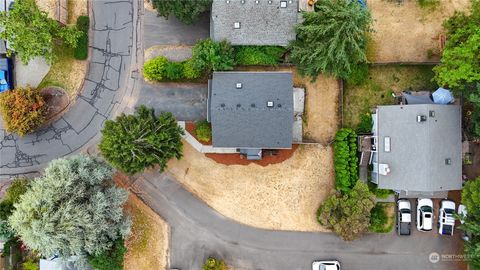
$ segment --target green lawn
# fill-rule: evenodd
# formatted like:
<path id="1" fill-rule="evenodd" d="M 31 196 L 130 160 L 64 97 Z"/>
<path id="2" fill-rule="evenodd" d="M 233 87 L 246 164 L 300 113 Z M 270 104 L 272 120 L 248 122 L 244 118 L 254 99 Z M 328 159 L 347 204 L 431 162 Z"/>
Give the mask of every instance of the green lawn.
<path id="1" fill-rule="evenodd" d="M 395 224 L 395 203 L 391 202 L 378 202 L 372 210 L 371 213 L 370 224 L 369 231 L 377 233 L 386 233 L 391 232 Z"/>
<path id="2" fill-rule="evenodd" d="M 385 66 L 369 66 L 369 76 L 363 84 L 356 86 L 350 86 L 346 83 L 344 88 L 343 109 L 343 123 L 344 127 L 348 127 L 355 128 L 359 124 L 361 115 L 367 113 L 369 110 L 377 105 L 384 105 L 393 104 L 394 100 L 392 96 L 393 92 L 400 92 L 407 89 L 414 90 L 436 90 L 436 84 L 431 82 L 434 75 L 431 69 L 433 66 L 387 65 Z"/>

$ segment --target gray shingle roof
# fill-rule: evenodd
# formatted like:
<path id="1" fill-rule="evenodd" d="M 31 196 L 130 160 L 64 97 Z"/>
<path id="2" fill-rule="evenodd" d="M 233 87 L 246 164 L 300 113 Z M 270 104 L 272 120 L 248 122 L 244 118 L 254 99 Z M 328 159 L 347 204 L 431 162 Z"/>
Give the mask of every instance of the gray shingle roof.
<path id="1" fill-rule="evenodd" d="M 461 189 L 462 185 L 461 130 L 461 107 L 456 105 L 421 104 L 423 105 L 409 105 L 379 106 L 377 111 L 378 121 L 377 131 L 378 139 L 378 164 L 388 164 L 391 171 L 388 175 L 379 175 L 379 188 L 417 192 L 435 192 Z M 390 152 L 385 152 L 385 137 L 390 137 Z M 426 122 L 417 123 L 417 115 L 426 115 Z M 446 165 L 446 159 L 450 159 L 451 165 Z M 430 111 L 434 111 L 434 117 L 430 116 Z"/>
<path id="2" fill-rule="evenodd" d="M 214 0 L 212 6 L 210 28 L 210 34 L 211 38 L 218 41 L 226 39 L 234 45 L 276 45 L 285 46 L 290 41 L 295 39 L 295 34 L 294 27 L 297 22 L 299 16 L 298 9 L 298 0 L 244 0 L 243 5 L 241 0 Z M 235 30 L 234 23 L 240 23 L 240 28 Z M 286 8 L 280 7 L 282 1 L 286 4 Z"/>
<path id="3" fill-rule="evenodd" d="M 209 120 L 212 125 L 212 138 L 213 146 L 218 147 L 253 148 L 271 148 L 275 149 L 286 148 L 291 148 L 292 144 L 293 108 L 293 89 L 292 74 L 288 72 L 215 72 L 212 79 L 209 83 Z M 268 101 L 273 101 L 273 107 L 267 107 Z M 237 89 L 237 83 L 241 83 L 241 89 Z"/>

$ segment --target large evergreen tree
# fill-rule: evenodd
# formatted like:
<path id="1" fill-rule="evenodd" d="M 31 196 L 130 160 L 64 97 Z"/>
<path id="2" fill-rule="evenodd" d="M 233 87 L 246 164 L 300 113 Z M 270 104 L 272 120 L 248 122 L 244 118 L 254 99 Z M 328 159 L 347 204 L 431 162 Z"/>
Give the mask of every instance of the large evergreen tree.
<path id="1" fill-rule="evenodd" d="M 358 68 L 359 64 L 366 62 L 366 44 L 367 42 L 366 33 L 371 30 L 371 24 L 372 20 L 369 11 L 361 6 L 357 1 L 345 0 L 322 0 L 315 3 L 315 12 L 303 12 L 304 21 L 296 27 L 297 39 L 289 45 L 292 49 L 291 56 L 292 60 L 297 66 L 301 74 L 309 76 L 314 79 L 322 72 L 340 77 L 346 79 L 351 75 L 354 69 Z"/>
<path id="2" fill-rule="evenodd" d="M 159 165 L 161 172 L 165 169 L 167 162 L 172 158 L 180 159 L 182 155 L 182 146 L 181 135 L 183 135 L 183 130 L 178 125 L 172 113 L 162 113 L 158 118 L 155 114 L 153 109 L 149 109 L 142 105 L 136 111 L 134 115 L 121 115 L 114 121 L 107 121 L 102 132 L 102 138 L 99 147 L 102 154 L 110 164 L 126 173 L 132 174 L 140 172 L 147 168 L 155 165 Z"/>
<path id="3" fill-rule="evenodd" d="M 9 219 L 9 223 L 20 238 L 29 248 L 37 251 L 42 255 L 48 257 L 56 255 L 66 258 L 73 255 L 83 256 L 88 255 L 97 255 L 111 248 L 115 240 L 128 234 L 130 226 L 130 220 L 125 216 L 122 206 L 128 197 L 127 192 L 115 186 L 112 179 L 112 170 L 110 166 L 92 157 L 84 156 L 73 156 L 54 160 L 48 165 L 43 175 L 33 181 L 27 191 L 20 197 L 20 201 L 15 204 L 15 209 Z"/>
<path id="4" fill-rule="evenodd" d="M 52 62 L 54 58 L 53 49 L 55 40 L 61 40 L 71 46 L 75 47 L 78 39 L 82 33 L 73 27 L 64 27 L 54 20 L 49 18 L 45 12 L 41 12 L 36 5 L 35 0 L 16 0 L 13 4 L 12 9 L 7 12 L 0 12 L 0 26 L 3 30 L 0 33 L 0 38 L 4 39 L 8 41 L 11 49 L 19 56 L 23 63 L 27 63 L 35 57 L 40 56 L 44 57 L 48 62 Z"/>
<path id="5" fill-rule="evenodd" d="M 169 14 L 174 14 L 179 20 L 186 24 L 192 24 L 198 17 L 202 13 L 208 10 L 212 4 L 212 0 L 152 0 L 153 7 L 156 9 L 159 15 L 168 18 Z"/>

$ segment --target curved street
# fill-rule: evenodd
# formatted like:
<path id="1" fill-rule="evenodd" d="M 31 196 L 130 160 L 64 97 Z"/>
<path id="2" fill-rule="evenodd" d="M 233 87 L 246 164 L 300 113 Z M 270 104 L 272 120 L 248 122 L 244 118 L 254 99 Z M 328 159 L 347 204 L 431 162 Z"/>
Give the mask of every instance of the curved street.
<path id="1" fill-rule="evenodd" d="M 442 254 L 459 254 L 458 246 L 452 238 L 429 235 L 415 231 L 411 237 L 399 237 L 394 232 L 386 234 L 368 234 L 358 240 L 351 242 L 345 242 L 332 233 L 318 233 L 263 230 L 240 224 L 219 214 L 186 190 L 169 174 L 145 173 L 133 183 L 132 188 L 150 207 L 167 221 L 170 227 L 170 267 L 185 270 L 201 269 L 201 265 L 208 256 L 214 256 L 223 259 L 235 269 L 276 270 L 302 270 L 311 269 L 311 262 L 316 259 L 336 259 L 340 261 L 343 269 L 420 269 L 424 270 L 442 269 L 449 270 L 458 269 L 457 263 L 441 261 L 436 263 L 429 262 L 429 256 L 433 251 Z"/>
<path id="2" fill-rule="evenodd" d="M 76 101 L 72 106 L 59 120 L 36 132 L 21 138 L 12 134 L 8 134 L 0 124 L 0 177 L 7 177 L 13 175 L 37 172 L 53 159 L 77 152 L 86 147 L 97 138 L 105 120 L 113 117 L 136 99 L 138 80 L 137 68 L 138 56 L 143 53 L 139 36 L 139 19 L 141 7 L 138 1 L 114 1 L 96 0 L 91 2 L 91 31 L 93 38 L 91 49 L 89 70 L 83 87 Z"/>

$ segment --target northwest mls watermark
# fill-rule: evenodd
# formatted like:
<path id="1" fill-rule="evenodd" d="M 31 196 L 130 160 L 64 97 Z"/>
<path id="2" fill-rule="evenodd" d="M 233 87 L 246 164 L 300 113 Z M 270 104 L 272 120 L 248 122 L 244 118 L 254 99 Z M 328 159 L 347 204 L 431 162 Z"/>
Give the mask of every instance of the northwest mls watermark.
<path id="1" fill-rule="evenodd" d="M 470 261 L 473 257 L 466 254 L 440 254 L 436 252 L 433 252 L 429 254 L 429 261 L 434 264 L 440 262 L 453 262 L 466 261 Z"/>

